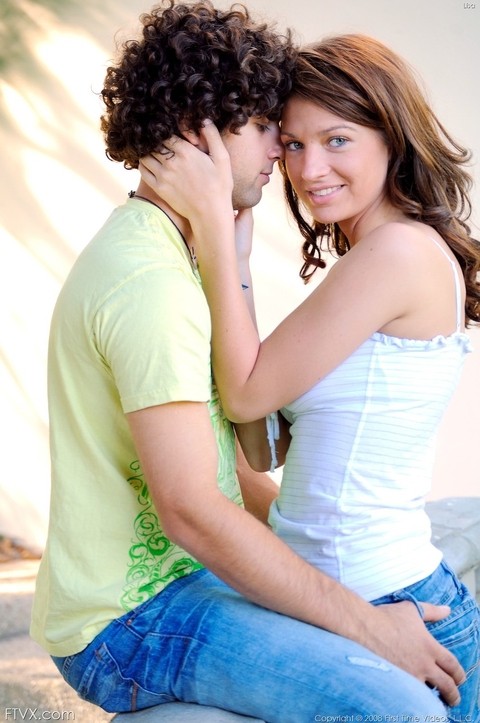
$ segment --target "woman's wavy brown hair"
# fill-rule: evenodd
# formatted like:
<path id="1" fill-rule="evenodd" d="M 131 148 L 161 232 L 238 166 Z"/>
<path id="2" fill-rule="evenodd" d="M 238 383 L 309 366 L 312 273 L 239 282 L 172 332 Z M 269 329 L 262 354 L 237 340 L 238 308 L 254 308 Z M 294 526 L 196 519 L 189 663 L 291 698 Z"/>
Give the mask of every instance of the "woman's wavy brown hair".
<path id="1" fill-rule="evenodd" d="M 282 36 L 266 24 L 255 23 L 244 6 L 236 4 L 226 11 L 215 9 L 208 0 L 187 4 L 177 4 L 172 0 L 165 0 L 141 18 L 142 30 L 140 39 L 124 41 L 118 63 L 108 68 L 101 95 L 106 107 L 101 123 L 108 159 L 120 161 L 129 169 L 138 167 L 138 159 L 153 151 L 161 151 L 165 141 L 183 128 L 198 132 L 205 119 L 210 118 L 221 131 L 237 132 L 252 117 L 280 118 L 283 103 L 291 87 L 291 76 L 296 55 L 289 30 Z"/>
<path id="2" fill-rule="evenodd" d="M 480 243 L 472 238 L 467 221 L 471 213 L 469 194 L 473 181 L 464 167 L 472 155 L 451 137 L 438 120 L 426 101 L 412 70 L 401 58 L 381 43 L 364 35 L 348 34 L 326 39 L 299 52 L 294 73 L 292 93 L 349 121 L 381 131 L 391 152 L 386 182 L 387 193 L 393 205 L 409 217 L 434 227 L 453 251 L 463 271 L 467 293 L 465 309 L 467 321 L 480 322 Z M 302 216 L 297 195 L 288 178 L 282 163 L 286 200 L 305 240 L 303 247 L 304 264 L 299 275 L 307 282 L 318 267 L 326 267 L 321 252 L 324 241 L 328 250 L 342 257 L 349 249 L 348 240 L 337 225 L 309 222 Z"/>

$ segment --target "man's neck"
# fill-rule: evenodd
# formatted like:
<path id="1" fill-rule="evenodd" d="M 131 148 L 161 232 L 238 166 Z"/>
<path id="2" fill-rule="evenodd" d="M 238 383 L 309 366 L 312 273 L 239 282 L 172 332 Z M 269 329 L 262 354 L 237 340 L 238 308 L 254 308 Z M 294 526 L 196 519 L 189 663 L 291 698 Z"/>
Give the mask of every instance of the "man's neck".
<path id="1" fill-rule="evenodd" d="M 191 228 L 187 219 L 179 214 L 167 203 L 159 196 L 142 180 L 141 180 L 137 189 L 134 195 L 148 201 L 159 207 L 170 219 L 175 225 L 186 240 L 189 246 L 191 242 Z"/>

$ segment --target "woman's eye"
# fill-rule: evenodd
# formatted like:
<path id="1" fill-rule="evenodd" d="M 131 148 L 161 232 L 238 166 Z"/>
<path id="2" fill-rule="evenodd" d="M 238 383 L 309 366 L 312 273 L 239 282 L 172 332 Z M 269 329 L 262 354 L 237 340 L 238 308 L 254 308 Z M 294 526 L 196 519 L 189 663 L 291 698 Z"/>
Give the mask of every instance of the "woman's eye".
<path id="1" fill-rule="evenodd" d="M 302 148 L 302 144 L 300 142 L 296 141 L 289 141 L 284 143 L 284 146 L 286 150 L 293 151 L 298 150 Z"/>
<path id="2" fill-rule="evenodd" d="M 347 143 L 347 139 L 343 137 L 334 137 L 329 140 L 329 145 L 335 148 L 341 147 Z"/>

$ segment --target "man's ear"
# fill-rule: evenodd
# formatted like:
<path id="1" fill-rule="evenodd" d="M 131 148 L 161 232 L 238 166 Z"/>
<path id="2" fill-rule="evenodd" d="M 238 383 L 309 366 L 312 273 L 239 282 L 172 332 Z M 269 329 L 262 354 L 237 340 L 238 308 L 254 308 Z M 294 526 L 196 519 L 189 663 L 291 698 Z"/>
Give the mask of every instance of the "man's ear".
<path id="1" fill-rule="evenodd" d="M 208 152 L 208 148 L 206 144 L 194 130 L 184 128 L 180 128 L 183 137 L 193 145 L 197 147 L 206 154 Z"/>
<path id="2" fill-rule="evenodd" d="M 184 128 L 180 128 L 183 137 L 194 146 L 198 146 L 200 142 L 200 139 L 198 135 L 195 131 L 188 129 Z"/>

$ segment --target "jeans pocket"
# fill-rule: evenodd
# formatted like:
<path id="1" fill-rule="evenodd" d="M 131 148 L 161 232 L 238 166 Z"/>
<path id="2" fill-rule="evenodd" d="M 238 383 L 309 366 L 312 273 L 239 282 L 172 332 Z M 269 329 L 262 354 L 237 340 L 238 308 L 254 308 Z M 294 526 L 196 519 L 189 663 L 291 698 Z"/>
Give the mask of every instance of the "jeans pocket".
<path id="1" fill-rule="evenodd" d="M 458 598 L 450 602 L 451 614 L 442 620 L 432 623 L 427 623 L 427 628 L 440 644 L 453 653 L 464 669 L 466 677 L 465 682 L 458 687 L 462 698 L 459 706 L 449 709 L 451 721 L 480 721 L 480 609 L 467 590 L 465 594 L 459 593 Z"/>
<path id="2" fill-rule="evenodd" d="M 449 615 L 435 622 L 426 622 L 426 627 L 435 639 L 455 656 L 465 671 L 466 680 L 459 688 L 462 699 L 460 705 L 449 709 L 448 721 L 480 721 L 479 707 L 480 699 L 480 610 L 476 602 L 468 590 L 446 563 L 442 562 L 440 566 L 427 578 L 402 590 L 396 591 L 391 597 L 392 601 L 409 600 L 421 607 L 421 602 L 428 602 L 437 605 L 447 605 L 451 608 Z"/>
<path id="3" fill-rule="evenodd" d="M 106 643 L 102 643 L 95 651 L 90 661 L 85 668 L 78 685 L 77 690 L 79 696 L 109 712 L 130 712 L 172 701 L 173 697 L 169 695 L 149 691 L 141 686 L 133 679 L 123 675 L 117 662 L 111 653 Z"/>
<path id="4" fill-rule="evenodd" d="M 427 602 L 437 605 L 448 605 L 451 610 L 448 616 L 435 622 L 426 622 L 426 627 L 436 640 L 453 653 L 461 663 L 467 675 L 479 665 L 480 633 L 480 611 L 476 602 L 468 590 L 446 563 L 442 562 L 435 572 L 427 578 L 402 590 L 397 591 L 392 595 L 393 601 L 410 600 L 420 606 L 422 602 Z"/>
<path id="5" fill-rule="evenodd" d="M 451 613 L 445 618 L 439 621 L 426 624 L 428 630 L 436 639 L 440 643 L 457 657 L 465 671 L 467 678 L 479 671 L 480 661 L 480 612 L 478 606 L 473 598 L 468 595 L 456 603 L 451 602 Z"/>

